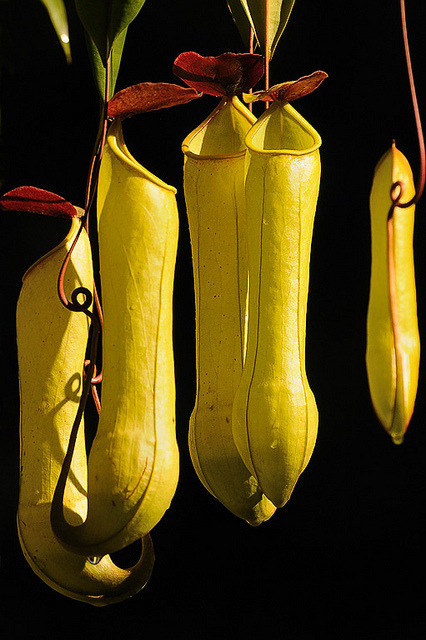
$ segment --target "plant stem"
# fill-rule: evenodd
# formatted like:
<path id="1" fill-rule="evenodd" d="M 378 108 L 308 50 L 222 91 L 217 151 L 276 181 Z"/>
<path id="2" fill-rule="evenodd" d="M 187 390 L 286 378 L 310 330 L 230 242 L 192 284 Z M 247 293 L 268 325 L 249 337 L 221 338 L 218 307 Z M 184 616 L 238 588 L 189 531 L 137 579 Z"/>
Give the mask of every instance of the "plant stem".
<path id="1" fill-rule="evenodd" d="M 412 203 L 417 203 L 423 192 L 425 184 L 426 172 L 426 158 L 425 145 L 420 115 L 416 93 L 415 83 L 412 68 L 407 29 L 405 5 L 405 0 L 400 0 L 401 22 L 406 63 L 409 79 L 410 88 L 414 113 L 419 147 L 420 163 L 419 175 L 416 187 L 416 193 L 411 203 L 403 205 L 408 207 Z"/>
<path id="2" fill-rule="evenodd" d="M 252 54 L 254 53 L 254 31 L 252 26 L 250 26 L 249 48 L 249 53 Z M 248 103 L 248 107 L 251 112 L 253 112 L 253 107 L 252 103 Z M 252 88 L 250 88 L 248 93 L 252 93 Z"/>
<path id="3" fill-rule="evenodd" d="M 269 29 L 270 7 L 270 0 L 265 0 L 265 90 L 269 90 L 270 79 L 269 75 L 270 57 L 270 46 Z M 269 103 L 265 101 L 265 109 L 269 108 Z"/>

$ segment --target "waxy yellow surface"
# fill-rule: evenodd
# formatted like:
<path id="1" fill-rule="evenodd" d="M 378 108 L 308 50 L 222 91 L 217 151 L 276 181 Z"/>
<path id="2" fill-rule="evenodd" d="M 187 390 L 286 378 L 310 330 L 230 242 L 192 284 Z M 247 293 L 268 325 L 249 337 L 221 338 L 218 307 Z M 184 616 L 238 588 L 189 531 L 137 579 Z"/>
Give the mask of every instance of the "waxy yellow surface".
<path id="1" fill-rule="evenodd" d="M 56 539 L 50 525 L 50 510 L 53 495 L 64 458 L 82 390 L 82 377 L 90 322 L 85 314 L 71 312 L 62 306 L 57 293 L 57 282 L 60 268 L 80 226 L 80 222 L 75 219 L 65 240 L 36 263 L 25 274 L 17 308 L 17 333 L 21 410 L 20 433 L 20 481 L 17 523 L 20 542 L 24 555 L 34 572 L 52 588 L 69 597 L 99 606 L 122 600 L 134 594 L 145 585 L 151 573 L 154 557 L 149 538 L 144 539 L 140 562 L 130 570 L 120 569 L 106 555 L 95 565 L 87 558 L 64 549 Z M 75 526 L 86 518 L 87 504 L 87 463 L 83 424 L 78 435 L 65 495 L 64 506 L 67 520 Z M 90 292 L 93 282 L 91 250 L 87 235 L 83 230 L 76 245 L 66 272 L 64 285 L 68 298 L 76 287 L 85 286 Z"/>
<path id="2" fill-rule="evenodd" d="M 230 99 L 224 98 L 210 116 L 185 139 L 182 149 L 185 155 L 184 176 L 185 196 L 191 239 L 195 292 L 196 316 L 196 352 L 197 380 L 196 401 L 189 423 L 189 449 L 195 469 L 203 485 L 234 514 L 255 526 L 274 514 L 275 508 L 262 494 L 256 480 L 243 463 L 233 440 L 231 418 L 234 395 L 240 380 L 245 353 L 246 307 L 248 274 L 244 184 L 244 169 L 246 150 L 244 139 L 255 119 L 236 97 Z"/>
<path id="3" fill-rule="evenodd" d="M 102 301 L 104 320 L 102 336 L 102 360 L 103 376 L 101 398 L 102 407 L 97 431 L 90 452 L 88 464 L 88 512 L 86 520 L 78 527 L 62 527 L 61 541 L 77 552 L 98 555 L 120 549 L 145 535 L 156 525 L 170 505 L 178 481 L 179 459 L 175 430 L 175 387 L 172 336 L 172 297 L 178 234 L 178 214 L 174 189 L 145 170 L 131 155 L 125 145 L 120 121 L 116 119 L 109 129 L 101 166 L 98 191 L 98 229 Z"/>
<path id="4" fill-rule="evenodd" d="M 319 134 L 288 104 L 275 102 L 256 122 L 246 137 L 248 153 L 245 187 L 246 191 L 249 276 L 248 338 L 245 365 L 234 403 L 232 421 L 234 439 L 242 458 L 257 479 L 264 493 L 277 508 L 287 502 L 298 478 L 310 459 L 316 441 L 318 416 L 314 396 L 309 386 L 305 369 L 305 337 L 311 239 L 320 179 Z"/>
<path id="5" fill-rule="evenodd" d="M 401 203 L 407 203 L 413 198 L 415 191 L 411 169 L 405 156 L 394 145 L 383 156 L 376 167 L 370 197 L 372 256 L 370 291 L 367 320 L 367 340 L 366 363 L 371 398 L 378 419 L 397 445 L 401 443 L 413 412 L 418 382 L 420 347 L 418 327 L 413 249 L 413 238 L 415 205 L 405 208 L 396 206 L 388 220 L 392 204 L 391 189 L 396 182 L 402 183 Z M 400 188 L 395 187 L 395 196 Z"/>

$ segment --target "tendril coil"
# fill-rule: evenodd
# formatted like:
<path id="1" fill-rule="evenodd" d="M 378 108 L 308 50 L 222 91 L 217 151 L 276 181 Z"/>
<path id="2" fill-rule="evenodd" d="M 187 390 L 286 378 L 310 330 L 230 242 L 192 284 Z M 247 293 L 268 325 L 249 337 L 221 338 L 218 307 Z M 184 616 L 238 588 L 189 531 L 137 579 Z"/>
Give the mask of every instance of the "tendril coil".
<path id="1" fill-rule="evenodd" d="M 390 220 L 396 207 L 403 208 L 407 208 L 417 203 L 422 195 L 424 189 L 426 177 L 426 154 L 424 138 L 417 97 L 413 72 L 412 67 L 407 28 L 405 5 L 405 0 L 400 0 L 400 7 L 403 42 L 410 89 L 417 133 L 420 161 L 419 174 L 416 187 L 416 194 L 408 201 L 402 204 L 401 200 L 405 190 L 405 186 L 403 182 L 397 181 L 392 184 L 390 192 L 390 197 L 392 202 L 387 219 Z"/>

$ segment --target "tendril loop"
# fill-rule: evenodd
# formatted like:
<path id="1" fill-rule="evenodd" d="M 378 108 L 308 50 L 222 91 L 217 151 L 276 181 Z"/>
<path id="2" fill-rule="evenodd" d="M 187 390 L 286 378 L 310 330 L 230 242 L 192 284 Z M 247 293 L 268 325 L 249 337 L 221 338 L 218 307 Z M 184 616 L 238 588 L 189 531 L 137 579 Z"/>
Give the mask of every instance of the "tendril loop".
<path id="1" fill-rule="evenodd" d="M 71 300 L 72 304 L 70 310 L 75 311 L 89 312 L 92 317 L 92 315 L 89 311 L 93 298 L 92 294 L 87 288 L 83 287 L 78 287 L 74 289 L 71 295 Z M 78 300 L 78 295 L 83 295 L 84 299 L 82 302 Z"/>
<path id="2" fill-rule="evenodd" d="M 407 208 L 418 202 L 423 192 L 426 179 L 426 154 L 424 138 L 413 73 L 412 68 L 406 20 L 405 0 L 400 0 L 401 23 L 405 56 L 410 88 L 418 141 L 420 161 L 419 174 L 417 182 L 415 195 L 408 201 L 404 203 L 400 201 L 404 191 L 404 184 L 397 180 L 392 186 L 390 195 L 392 203 L 388 216 L 388 220 L 391 218 L 396 207 Z M 395 195 L 395 191 L 399 188 L 399 192 Z"/>

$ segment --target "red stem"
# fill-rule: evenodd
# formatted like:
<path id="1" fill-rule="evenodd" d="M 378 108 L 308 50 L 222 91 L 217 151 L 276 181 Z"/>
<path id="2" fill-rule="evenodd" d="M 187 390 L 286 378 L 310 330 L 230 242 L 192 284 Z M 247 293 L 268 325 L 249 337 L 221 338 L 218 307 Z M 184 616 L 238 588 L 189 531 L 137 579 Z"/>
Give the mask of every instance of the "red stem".
<path id="1" fill-rule="evenodd" d="M 110 89 L 110 56 L 107 62 L 106 72 L 105 93 L 105 98 L 101 113 L 100 124 L 94 148 L 92 153 L 86 186 L 85 201 L 85 213 L 82 219 L 82 223 L 67 254 L 63 263 L 59 274 L 57 287 L 59 299 L 64 306 L 71 311 L 83 311 L 93 319 L 94 315 L 88 311 L 92 298 L 89 290 L 81 288 L 81 292 L 85 293 L 85 300 L 83 304 L 79 304 L 75 295 L 72 296 L 72 301 L 68 300 L 64 287 L 65 273 L 73 252 L 83 228 L 89 233 L 89 214 L 92 207 L 97 190 L 98 181 L 101 162 L 106 139 L 107 127 L 108 122 L 107 118 L 109 93 Z M 93 283 L 93 297 L 95 305 L 95 311 L 99 324 L 99 330 L 101 330 L 103 325 L 103 316 L 101 304 L 95 281 Z M 96 390 L 95 385 L 102 380 L 102 373 L 91 377 L 92 395 L 98 412 L 100 412 L 100 404 L 99 397 Z M 94 362 L 90 366 L 95 367 Z"/>
<path id="2" fill-rule="evenodd" d="M 405 55 L 408 74 L 413 107 L 416 125 L 419 149 L 420 161 L 419 175 L 416 188 L 416 193 L 413 199 L 409 202 L 402 205 L 398 203 L 398 206 L 402 206 L 406 207 L 418 202 L 424 190 L 426 174 L 426 158 L 425 145 L 419 108 L 416 93 L 415 83 L 412 68 L 407 29 L 405 5 L 405 0 L 400 0 L 401 20 Z"/>

